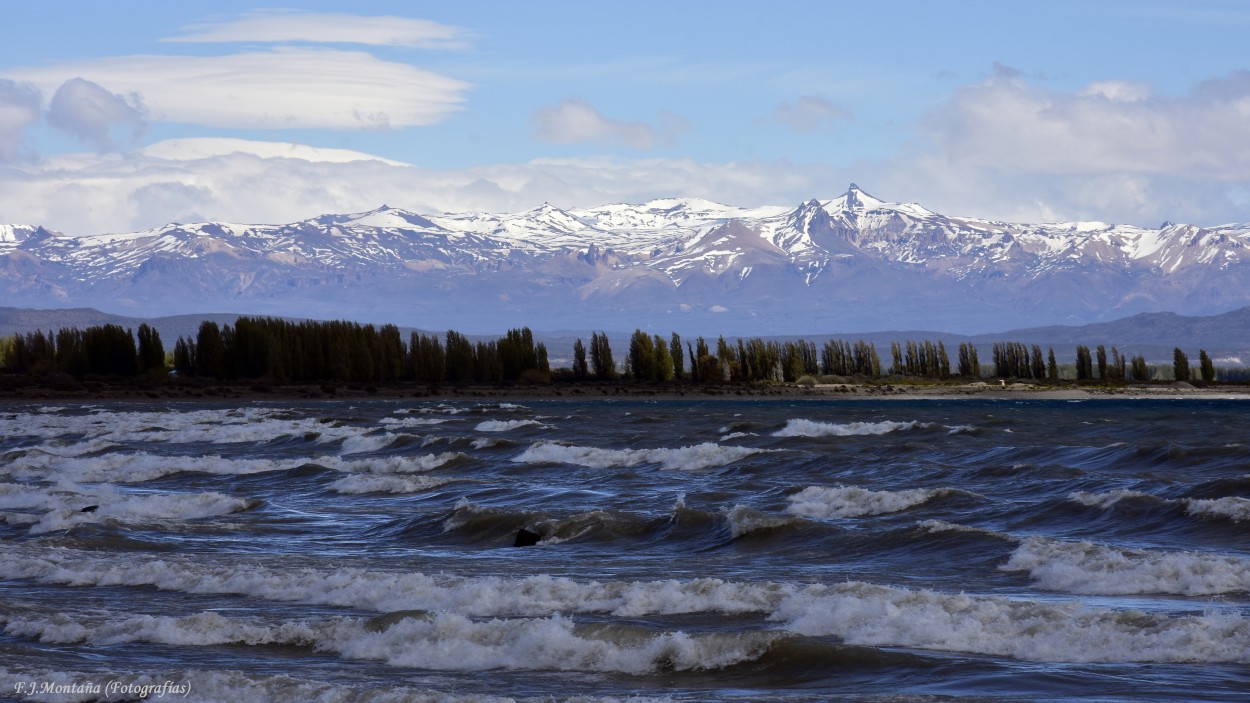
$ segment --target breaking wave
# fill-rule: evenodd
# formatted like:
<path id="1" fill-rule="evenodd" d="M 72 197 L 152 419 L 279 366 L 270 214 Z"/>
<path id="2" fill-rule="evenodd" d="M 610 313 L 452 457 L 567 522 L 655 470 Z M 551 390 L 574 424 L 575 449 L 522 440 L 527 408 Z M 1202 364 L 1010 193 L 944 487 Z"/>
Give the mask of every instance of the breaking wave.
<path id="1" fill-rule="evenodd" d="M 842 424 L 817 422 L 804 419 L 790 419 L 784 428 L 773 433 L 773 437 L 831 437 L 869 435 L 883 435 L 895 432 L 938 426 L 932 423 L 883 421 L 879 422 L 855 422 Z"/>
<path id="2" fill-rule="evenodd" d="M 1183 551 L 1162 551 L 1116 548 L 1083 541 L 1068 542 L 1040 537 L 1025 538 L 1001 569 L 1008 571 L 1027 571 L 1040 587 L 1048 590 L 1097 595 L 1169 594 L 1192 596 L 1203 596 L 1250 591 L 1250 559 L 1210 553 Z"/>
<path id="3" fill-rule="evenodd" d="M 862 583 L 849 583 L 792 594 L 768 618 L 791 631 L 812 636 L 837 636 L 847 643 L 872 646 L 897 646 L 1011 657 L 1024 660 L 1058 662 L 1250 662 L 1250 621 L 1236 611 L 1177 616 L 1089 607 L 1078 603 L 1055 603 L 944 593 Z"/>
<path id="4" fill-rule="evenodd" d="M 1250 499 L 1239 497 L 1224 497 L 1212 499 L 1189 499 L 1185 500 L 1187 512 L 1191 515 L 1208 517 L 1225 518 L 1238 522 L 1250 520 Z"/>
<path id="5" fill-rule="evenodd" d="M 811 486 L 790 497 L 791 505 L 785 510 L 791 514 L 812 518 L 842 518 L 898 512 L 922 504 L 935 497 L 947 493 L 944 489 L 931 490 L 923 489 L 913 489 L 901 491 L 873 491 L 857 487 L 838 486 L 834 487 Z"/>
<path id="6" fill-rule="evenodd" d="M 591 447 L 573 446 L 548 442 L 539 442 L 531 446 L 512 460 L 519 463 L 544 463 L 567 464 L 592 468 L 624 468 L 647 464 L 658 464 L 661 468 L 669 470 L 698 470 L 727 465 L 747 457 L 770 450 L 736 446 L 725 446 L 709 442 L 680 448 L 632 449 L 606 449 Z"/>
<path id="7" fill-rule="evenodd" d="M 535 420 L 526 419 L 524 420 L 488 420 L 480 423 L 474 428 L 478 431 L 485 432 L 503 432 L 530 426 L 537 426 L 541 424 Z"/>
<path id="8" fill-rule="evenodd" d="M 25 511 L 47 511 L 41 516 L 18 513 L 4 513 L 6 523 L 31 524 L 30 533 L 36 534 L 69 529 L 79 525 L 114 520 L 127 523 L 152 523 L 193 520 L 224 515 L 250 509 L 259 505 L 259 501 L 235 497 L 216 492 L 163 494 L 127 493 L 108 485 L 90 487 L 62 484 L 50 489 L 17 484 L 0 484 L 0 509 Z"/>

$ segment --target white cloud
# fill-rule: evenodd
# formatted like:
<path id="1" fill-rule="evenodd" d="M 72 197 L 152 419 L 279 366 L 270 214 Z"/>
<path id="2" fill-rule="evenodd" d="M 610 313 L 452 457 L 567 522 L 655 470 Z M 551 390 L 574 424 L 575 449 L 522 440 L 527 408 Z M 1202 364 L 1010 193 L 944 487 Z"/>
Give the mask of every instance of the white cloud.
<path id="1" fill-rule="evenodd" d="M 274 10 L 261 10 L 247 13 L 235 20 L 188 25 L 182 28 L 186 34 L 162 40 L 168 42 L 207 43 L 237 42 L 264 43 L 315 42 L 444 49 L 464 48 L 466 32 L 459 28 L 427 20 L 392 16 L 365 17 L 338 13 L 314 13 Z"/>
<path id="2" fill-rule="evenodd" d="M 1144 100 L 1150 97 L 1152 93 L 1150 86 L 1145 84 L 1121 81 L 1103 81 L 1092 83 L 1078 91 L 1077 95 L 1081 97 L 1098 97 L 1113 101 L 1132 102 Z"/>
<path id="3" fill-rule="evenodd" d="M 40 116 L 42 98 L 38 89 L 30 85 L 25 85 L 8 80 L 0 79 L 0 163 L 16 159 L 20 154 L 26 128 L 37 122 Z"/>
<path id="4" fill-rule="evenodd" d="M 128 140 L 133 141 L 143 134 L 145 126 L 142 107 L 137 96 L 125 97 L 111 93 L 100 85 L 80 78 L 74 78 L 64 83 L 56 92 L 50 102 L 47 117 L 49 124 L 92 144 L 102 151 L 114 147 L 114 128 L 118 127 L 129 133 Z"/>
<path id="5" fill-rule="evenodd" d="M 605 116 L 585 101 L 569 99 L 552 106 L 539 109 L 533 116 L 534 136 L 543 141 L 561 144 L 581 143 L 585 142 L 647 150 L 659 145 L 670 144 L 686 127 L 683 119 L 670 113 L 661 113 L 658 128 L 644 122 L 615 120 Z"/>
<path id="6" fill-rule="evenodd" d="M 346 149 L 315 147 L 293 143 L 268 142 L 233 138 L 188 138 L 166 140 L 142 149 L 143 156 L 172 161 L 191 161 L 233 154 L 246 154 L 266 159 L 285 158 L 314 162 L 345 163 L 360 161 L 375 161 L 395 166 L 408 166 L 402 162 L 386 159 L 365 153 Z"/>
<path id="7" fill-rule="evenodd" d="M 936 151 L 950 155 L 951 160 L 990 166 L 1007 171 L 1046 173 L 1057 175 L 1128 173 L 1179 175 L 1219 180 L 1250 179 L 1250 72 L 1236 72 L 1228 77 L 1203 83 L 1183 97 L 1150 96 L 1144 88 L 1124 83 L 1097 83 L 1073 94 L 1033 86 L 1017 75 L 1000 74 L 984 82 L 963 87 L 921 126 Z"/>
<path id="8" fill-rule="evenodd" d="M 74 234 L 137 230 L 176 221 L 204 219 L 262 223 L 291 222 L 329 212 L 361 212 L 385 203 L 425 213 L 478 210 L 500 212 L 525 210 L 547 201 L 565 207 L 591 206 L 612 202 L 642 202 L 659 197 L 690 196 L 743 205 L 798 203 L 822 189 L 830 180 L 828 169 L 780 163 L 705 163 L 684 159 L 550 159 L 441 171 L 390 162 L 354 152 L 239 140 L 181 140 L 161 143 L 132 154 L 80 154 L 47 158 L 19 169 L 0 170 L 0 223 L 34 223 Z"/>
<path id="9" fill-rule="evenodd" d="M 823 99 L 810 96 L 801 96 L 795 103 L 784 102 L 777 106 L 771 115 L 761 121 L 776 121 L 798 132 L 814 132 L 839 119 L 849 119 L 850 113 L 842 108 Z"/>
<path id="10" fill-rule="evenodd" d="M 31 83 L 50 94 L 71 77 L 79 77 L 123 94 L 140 96 L 149 120 L 231 128 L 291 129 L 298 128 L 367 129 L 426 125 L 438 122 L 458 108 L 468 84 L 405 64 L 385 61 L 367 53 L 320 49 L 277 48 L 273 50 L 218 56 L 127 56 L 7 70 L 5 75 Z"/>
<path id="11" fill-rule="evenodd" d="M 919 124 L 925 141 L 889 158 L 858 165 L 854 176 L 860 183 L 872 183 L 882 197 L 919 201 L 938 212 L 1019 221 L 1097 220 L 1155 226 L 1165 219 L 1207 225 L 1246 220 L 1245 193 L 1250 182 L 1250 71 L 1197 84 L 1181 96 L 1156 96 L 1147 86 L 1119 81 L 1096 82 L 1074 91 L 1056 90 L 1032 83 L 1018 71 L 998 65 L 990 79 L 961 87 Z"/>

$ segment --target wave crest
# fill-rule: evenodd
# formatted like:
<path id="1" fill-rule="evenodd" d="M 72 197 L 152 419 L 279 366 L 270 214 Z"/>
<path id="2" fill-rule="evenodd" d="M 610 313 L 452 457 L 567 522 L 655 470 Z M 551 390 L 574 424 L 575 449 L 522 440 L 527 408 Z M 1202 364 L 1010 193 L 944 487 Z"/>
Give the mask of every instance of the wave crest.
<path id="1" fill-rule="evenodd" d="M 944 492 L 943 490 L 913 489 L 901 491 L 873 491 L 857 487 L 838 486 L 834 487 L 811 486 L 790 497 L 791 505 L 785 510 L 792 514 L 810 518 L 842 518 L 898 512 L 923 503 Z"/>

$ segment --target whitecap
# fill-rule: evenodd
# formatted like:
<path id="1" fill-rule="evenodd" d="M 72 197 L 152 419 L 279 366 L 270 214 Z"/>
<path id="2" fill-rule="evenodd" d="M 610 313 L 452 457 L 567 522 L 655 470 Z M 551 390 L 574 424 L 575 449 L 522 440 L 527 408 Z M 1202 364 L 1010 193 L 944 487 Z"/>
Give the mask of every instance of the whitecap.
<path id="1" fill-rule="evenodd" d="M 548 442 L 539 442 L 531 446 L 512 460 L 519 463 L 548 463 L 567 464 L 593 468 L 625 468 L 651 463 L 669 470 L 698 470 L 727 465 L 745 458 L 768 450 L 737 446 L 724 446 L 710 442 L 678 448 L 632 449 L 607 449 L 559 444 Z"/>
<path id="2" fill-rule="evenodd" d="M 1117 548 L 1084 541 L 1068 542 L 1039 537 L 1025 538 L 1001 569 L 1008 571 L 1026 571 L 1040 587 L 1048 590 L 1103 595 L 1168 594 L 1199 596 L 1250 591 L 1250 560 L 1240 557 L 1215 553 Z"/>
<path id="3" fill-rule="evenodd" d="M 541 425 L 538 421 L 530 419 L 525 419 L 521 420 L 510 420 L 506 421 L 498 420 L 489 420 L 481 422 L 475 427 L 475 431 L 486 432 L 503 432 L 521 428 Z"/>
<path id="4" fill-rule="evenodd" d="M 792 518 L 767 514 L 744 505 L 739 504 L 725 511 L 726 519 L 729 525 L 733 538 L 737 539 L 756 531 L 772 529 L 785 526 L 794 522 Z"/>
<path id="5" fill-rule="evenodd" d="M 1152 499 L 1158 501 L 1164 500 L 1148 493 L 1124 489 L 1119 489 L 1104 493 L 1075 492 L 1068 495 L 1068 499 L 1086 506 L 1107 509 L 1121 501 L 1131 499 Z"/>
<path id="6" fill-rule="evenodd" d="M 811 518 L 842 518 L 898 512 L 923 503 L 940 494 L 943 490 L 912 489 L 900 491 L 873 491 L 857 487 L 843 486 L 828 487 L 811 486 L 790 497 L 791 504 L 787 509 L 788 513 Z"/>
<path id="7" fill-rule="evenodd" d="M 1250 499 L 1239 497 L 1224 497 L 1213 499 L 1185 499 L 1186 510 L 1190 515 L 1232 519 L 1235 523 L 1250 520 Z"/>
<path id="8" fill-rule="evenodd" d="M 1023 660 L 1053 662 L 1250 662 L 1250 621 L 1238 613 L 1210 613 L 1176 616 L 1128 610 L 1093 608 L 1077 603 L 1055 603 L 947 593 L 854 582 L 827 587 L 814 587 L 790 595 L 768 618 L 789 630 L 810 636 L 835 637 L 849 644 L 879 647 L 903 647 L 1010 657 Z"/>
<path id="9" fill-rule="evenodd" d="M 813 437 L 811 438 L 871 435 L 883 435 L 895 432 L 935 426 L 931 423 L 922 423 L 917 421 L 901 422 L 890 421 L 872 422 L 854 422 L 841 424 L 816 422 L 804 419 L 790 419 L 784 428 L 773 433 L 773 437 Z"/>
<path id="10" fill-rule="evenodd" d="M 351 495 L 374 493 L 382 493 L 403 494 L 420 492 L 441 486 L 452 481 L 454 479 L 426 475 L 410 476 L 356 474 L 339 479 L 330 484 L 329 488 L 340 494 Z"/>
<path id="11" fill-rule="evenodd" d="M 180 646 L 277 645 L 313 648 L 336 653 L 347 659 L 380 661 L 393 666 L 439 671 L 540 670 L 615 672 L 634 674 L 656 673 L 663 670 L 713 670 L 760 657 L 780 634 L 772 632 L 711 634 L 694 636 L 679 632 L 661 632 L 618 626 L 579 626 L 566 616 L 477 620 L 453 612 L 422 613 L 377 619 L 335 617 L 316 620 L 267 621 L 260 618 L 228 617 L 212 610 L 184 616 L 161 616 L 95 611 L 89 613 L 27 614 L 0 616 L 7 633 L 50 643 L 79 643 L 108 646 L 138 641 Z"/>

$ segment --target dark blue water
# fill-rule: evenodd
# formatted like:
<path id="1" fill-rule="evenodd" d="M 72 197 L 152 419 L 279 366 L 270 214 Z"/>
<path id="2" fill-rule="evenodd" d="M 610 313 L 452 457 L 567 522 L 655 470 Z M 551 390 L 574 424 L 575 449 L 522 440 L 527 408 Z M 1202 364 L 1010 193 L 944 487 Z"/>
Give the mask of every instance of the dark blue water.
<path id="1" fill-rule="evenodd" d="M 12 700 L 135 700 L 139 686 L 167 685 L 166 695 L 207 701 L 588 700 L 962 700 L 1237 701 L 1250 699 L 1250 404 L 1189 399 L 1177 401 L 1040 401 L 552 400 L 511 403 L 429 402 L 7 406 L 0 410 L 0 692 Z M 534 546 L 512 547 L 522 528 L 542 536 Z"/>

